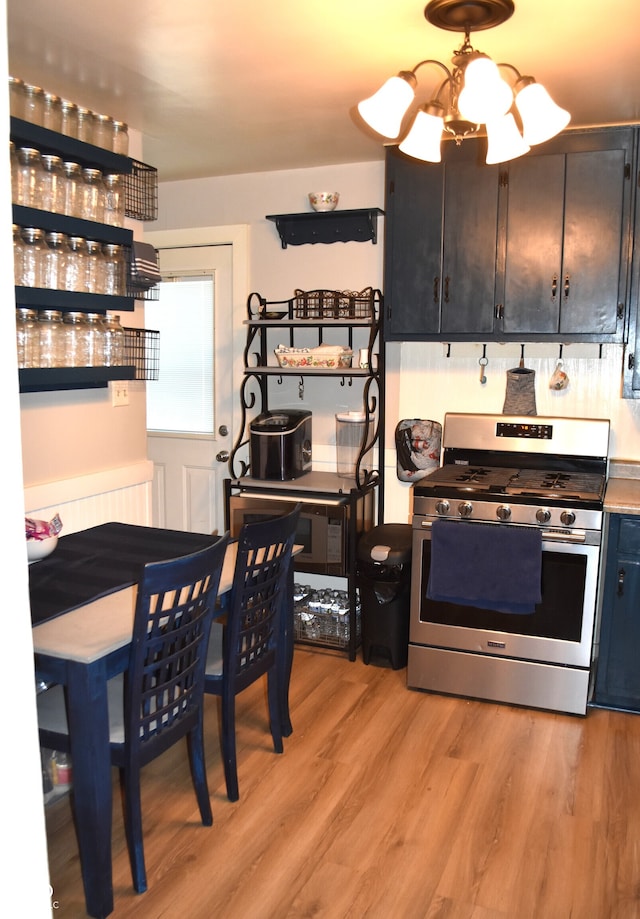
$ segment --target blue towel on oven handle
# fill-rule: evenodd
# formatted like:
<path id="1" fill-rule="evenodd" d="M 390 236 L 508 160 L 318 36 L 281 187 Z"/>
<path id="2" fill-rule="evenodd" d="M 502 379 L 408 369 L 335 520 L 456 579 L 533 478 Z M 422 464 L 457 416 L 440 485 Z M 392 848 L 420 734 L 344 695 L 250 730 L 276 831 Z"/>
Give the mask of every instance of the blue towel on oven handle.
<path id="1" fill-rule="evenodd" d="M 542 537 L 540 530 L 530 527 L 508 526 L 457 521 L 435 520 L 431 529 L 431 565 L 426 595 L 428 599 L 516 614 L 531 614 L 541 599 Z"/>

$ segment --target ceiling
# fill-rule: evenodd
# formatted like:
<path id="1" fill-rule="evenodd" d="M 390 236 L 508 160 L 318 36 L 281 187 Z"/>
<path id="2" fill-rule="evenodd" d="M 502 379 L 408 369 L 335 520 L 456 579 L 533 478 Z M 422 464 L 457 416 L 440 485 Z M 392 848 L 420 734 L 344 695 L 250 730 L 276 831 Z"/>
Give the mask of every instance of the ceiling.
<path id="1" fill-rule="evenodd" d="M 9 73 L 88 107 L 125 121 L 144 134 L 144 159 L 158 168 L 162 181 L 380 160 L 384 156 L 381 140 L 367 133 L 354 108 L 357 102 L 375 91 L 387 77 L 430 57 L 448 63 L 464 36 L 435 28 L 424 19 L 424 0 L 275 0 L 269 7 L 259 0 L 108 0 L 100 3 L 80 0 L 7 0 Z M 515 14 L 500 27 L 471 35 L 472 46 L 535 77 L 572 116 L 571 127 L 640 122 L 639 0 L 516 0 Z M 427 96 L 434 87 L 428 67 L 418 73 Z"/>

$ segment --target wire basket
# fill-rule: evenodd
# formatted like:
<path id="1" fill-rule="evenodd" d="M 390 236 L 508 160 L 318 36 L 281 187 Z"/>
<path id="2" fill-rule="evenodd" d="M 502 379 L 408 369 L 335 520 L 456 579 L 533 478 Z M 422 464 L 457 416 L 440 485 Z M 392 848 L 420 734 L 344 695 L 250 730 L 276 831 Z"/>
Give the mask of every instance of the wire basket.
<path id="1" fill-rule="evenodd" d="M 158 173 L 156 168 L 135 160 L 132 160 L 132 172 L 124 176 L 125 201 L 125 213 L 127 217 L 142 221 L 152 221 L 157 219 L 158 211 Z"/>
<path id="2" fill-rule="evenodd" d="M 124 352 L 123 363 L 127 366 L 135 366 L 135 380 L 157 380 L 159 376 L 159 358 L 160 332 L 155 330 L 124 327 Z"/>
<path id="3" fill-rule="evenodd" d="M 294 318 L 315 320 L 320 319 L 371 319 L 374 314 L 374 291 L 370 287 L 360 292 L 323 290 L 304 291 L 295 289 L 293 303 Z"/>

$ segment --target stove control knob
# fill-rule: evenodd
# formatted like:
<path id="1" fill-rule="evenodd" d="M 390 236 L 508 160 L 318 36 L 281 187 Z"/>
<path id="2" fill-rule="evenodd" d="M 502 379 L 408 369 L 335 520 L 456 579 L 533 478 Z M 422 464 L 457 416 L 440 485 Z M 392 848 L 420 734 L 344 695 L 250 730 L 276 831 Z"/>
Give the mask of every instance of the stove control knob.
<path id="1" fill-rule="evenodd" d="M 467 518 L 471 516 L 473 509 L 472 503 L 464 501 L 460 503 L 458 507 L 458 513 L 460 517 Z"/>
<path id="2" fill-rule="evenodd" d="M 544 524 L 548 523 L 551 517 L 551 513 L 549 509 L 541 508 L 536 511 L 536 519 L 540 524 Z"/>
<path id="3" fill-rule="evenodd" d="M 447 515 L 450 509 L 450 503 L 446 500 L 438 500 L 435 507 L 437 515 Z"/>
<path id="4" fill-rule="evenodd" d="M 500 521 L 508 521 L 511 517 L 512 512 L 510 507 L 507 505 L 500 505 L 496 511 L 496 515 Z"/>
<path id="5" fill-rule="evenodd" d="M 576 517 L 574 512 L 570 511 L 563 511 L 560 516 L 561 523 L 566 526 L 572 526 L 575 522 Z"/>

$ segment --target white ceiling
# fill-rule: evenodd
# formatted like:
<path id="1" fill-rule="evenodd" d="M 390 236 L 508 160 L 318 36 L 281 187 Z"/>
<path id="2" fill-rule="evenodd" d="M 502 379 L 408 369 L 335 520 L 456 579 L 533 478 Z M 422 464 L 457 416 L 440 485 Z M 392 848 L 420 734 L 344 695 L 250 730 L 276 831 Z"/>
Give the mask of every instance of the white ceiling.
<path id="1" fill-rule="evenodd" d="M 436 29 L 423 18 L 424 0 L 275 0 L 269 5 L 257 0 L 38 0 L 7 0 L 10 73 L 85 106 L 128 122 L 144 134 L 144 159 L 158 168 L 162 180 L 280 170 L 382 159 L 382 142 L 364 131 L 355 112 L 356 103 L 376 90 L 386 78 L 429 57 L 448 63 L 464 36 Z M 515 14 L 502 26 L 472 35 L 472 46 L 535 77 L 572 116 L 571 127 L 640 122 L 640 4 L 635 0 L 516 0 Z M 418 75 L 427 97 L 432 89 L 430 68 L 422 68 Z"/>

